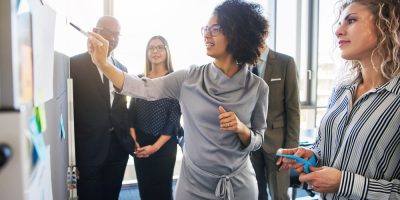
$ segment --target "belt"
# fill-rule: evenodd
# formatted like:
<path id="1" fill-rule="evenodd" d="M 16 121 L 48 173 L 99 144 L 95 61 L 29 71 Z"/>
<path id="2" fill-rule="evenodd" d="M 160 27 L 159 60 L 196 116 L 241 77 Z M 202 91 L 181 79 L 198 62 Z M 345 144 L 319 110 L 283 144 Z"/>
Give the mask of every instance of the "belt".
<path id="1" fill-rule="evenodd" d="M 215 196 L 221 199 L 235 200 L 234 199 L 234 194 L 231 179 L 232 178 L 240 173 L 247 165 L 247 160 L 244 161 L 238 169 L 227 175 L 216 175 L 202 169 L 195 165 L 189 157 L 186 152 L 184 147 L 184 158 L 187 164 L 187 166 L 194 170 L 195 172 L 199 173 L 204 176 L 219 179 L 218 183 L 215 190 Z"/>

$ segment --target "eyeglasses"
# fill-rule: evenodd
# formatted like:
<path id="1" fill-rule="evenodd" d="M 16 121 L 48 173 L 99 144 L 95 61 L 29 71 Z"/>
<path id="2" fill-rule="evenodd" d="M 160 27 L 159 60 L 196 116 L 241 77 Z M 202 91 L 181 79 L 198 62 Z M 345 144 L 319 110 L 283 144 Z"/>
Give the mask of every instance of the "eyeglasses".
<path id="1" fill-rule="evenodd" d="M 211 35 L 212 37 L 216 37 L 222 30 L 222 29 L 219 24 L 215 24 L 213 25 L 209 26 L 211 27 L 206 26 L 202 27 L 201 30 L 202 36 L 205 36 L 207 33 Z"/>
<path id="2" fill-rule="evenodd" d="M 93 29 L 94 31 L 95 32 L 105 37 L 114 37 L 116 38 L 120 36 L 120 32 L 114 32 L 104 28 L 98 27 L 97 27 Z"/>
<path id="3" fill-rule="evenodd" d="M 153 52 L 154 50 L 161 51 L 166 49 L 166 46 L 164 45 L 159 45 L 155 46 L 149 46 L 148 49 L 149 52 Z"/>

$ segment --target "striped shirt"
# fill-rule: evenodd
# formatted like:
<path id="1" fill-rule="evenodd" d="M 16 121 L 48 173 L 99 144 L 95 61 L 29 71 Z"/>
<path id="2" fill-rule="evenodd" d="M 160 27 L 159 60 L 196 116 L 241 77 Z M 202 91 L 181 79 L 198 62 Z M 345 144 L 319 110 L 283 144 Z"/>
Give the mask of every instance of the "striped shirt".
<path id="1" fill-rule="evenodd" d="M 353 99 L 358 83 L 354 84 L 335 88 L 331 97 L 327 112 L 321 122 L 317 139 L 312 149 L 317 157 L 319 166 L 327 166 L 339 169 L 342 173 L 339 189 L 337 193 L 322 194 L 323 199 L 400 199 L 400 75 L 379 87 L 371 90 L 361 96 L 353 103 Z"/>

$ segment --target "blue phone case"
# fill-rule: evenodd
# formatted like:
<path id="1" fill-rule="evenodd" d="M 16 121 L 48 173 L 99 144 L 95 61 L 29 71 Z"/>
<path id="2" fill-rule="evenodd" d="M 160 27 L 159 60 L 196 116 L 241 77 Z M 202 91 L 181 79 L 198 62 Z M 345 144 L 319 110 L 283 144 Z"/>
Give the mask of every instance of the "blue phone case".
<path id="1" fill-rule="evenodd" d="M 293 155 L 285 154 L 277 154 L 275 155 L 281 157 L 285 157 L 287 158 L 296 160 L 296 162 L 303 164 L 305 165 L 303 166 L 304 170 L 307 174 L 310 173 L 309 168 L 309 166 L 311 166 L 315 167 L 316 165 L 316 161 L 315 156 L 313 156 L 308 160 L 306 160 L 297 156 Z"/>

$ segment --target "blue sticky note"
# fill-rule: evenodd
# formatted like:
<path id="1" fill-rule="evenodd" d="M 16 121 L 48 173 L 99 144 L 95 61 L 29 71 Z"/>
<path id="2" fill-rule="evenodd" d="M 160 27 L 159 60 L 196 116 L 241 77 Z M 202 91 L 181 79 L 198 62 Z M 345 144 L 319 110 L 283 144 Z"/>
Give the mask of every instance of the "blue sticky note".
<path id="1" fill-rule="evenodd" d="M 63 119 L 63 115 L 61 113 L 60 118 L 60 129 L 61 139 L 64 140 L 65 138 L 65 131 Z"/>
<path id="2" fill-rule="evenodd" d="M 29 121 L 29 129 L 32 134 L 37 133 L 35 134 L 39 134 L 40 133 L 39 128 L 38 119 L 37 121 L 37 117 L 35 114 Z"/>
<path id="3" fill-rule="evenodd" d="M 36 117 L 38 116 L 34 115 L 29 121 L 29 128 L 31 132 L 31 136 L 33 147 L 33 151 L 34 151 L 32 155 L 33 157 L 33 164 L 35 163 L 37 159 L 43 159 L 42 160 L 46 159 L 46 149 L 44 139 L 42 134 L 40 134 L 39 130 L 39 126 L 38 121 Z"/>

